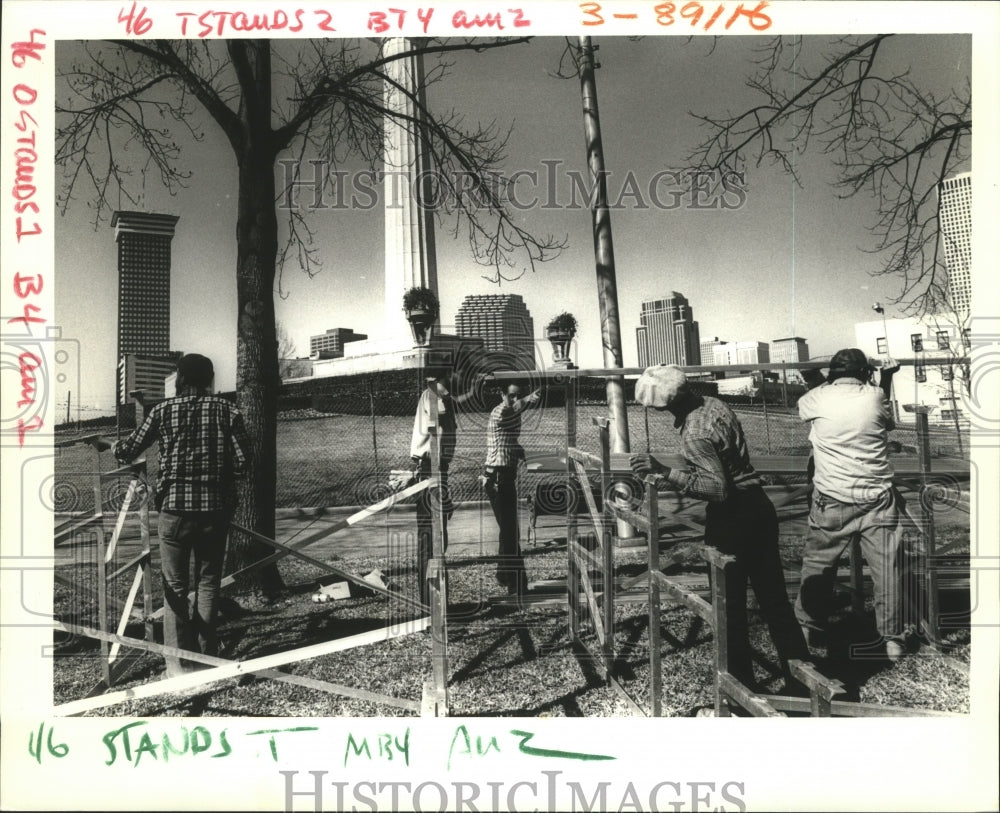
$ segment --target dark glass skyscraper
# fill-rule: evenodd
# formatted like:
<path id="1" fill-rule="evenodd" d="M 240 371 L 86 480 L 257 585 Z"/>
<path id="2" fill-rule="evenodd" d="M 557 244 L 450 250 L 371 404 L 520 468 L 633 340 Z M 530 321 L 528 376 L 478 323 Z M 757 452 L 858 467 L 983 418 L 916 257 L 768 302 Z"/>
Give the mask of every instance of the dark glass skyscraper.
<path id="1" fill-rule="evenodd" d="M 171 244 L 178 216 L 120 211 L 114 214 L 112 222 L 118 247 L 118 267 L 119 279 L 117 360 L 121 360 L 126 354 L 167 355 L 170 351 L 170 300 Z"/>
<path id="2" fill-rule="evenodd" d="M 117 385 L 120 422 L 123 409 L 132 409 L 133 398 L 128 394 L 135 390 L 142 390 L 144 397 L 155 401 L 165 396 L 164 379 L 173 369 L 179 354 L 170 351 L 170 304 L 171 242 L 179 216 L 119 211 L 113 215 L 112 223 L 118 248 L 118 276 Z"/>

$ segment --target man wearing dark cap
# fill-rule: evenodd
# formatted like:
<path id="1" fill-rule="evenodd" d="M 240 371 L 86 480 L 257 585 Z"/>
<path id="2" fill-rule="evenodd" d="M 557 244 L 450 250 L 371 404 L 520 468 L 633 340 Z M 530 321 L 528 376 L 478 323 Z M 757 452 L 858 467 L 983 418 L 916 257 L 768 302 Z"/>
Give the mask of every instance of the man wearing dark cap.
<path id="1" fill-rule="evenodd" d="M 798 402 L 800 418 L 810 423 L 810 436 L 815 464 L 813 496 L 809 519 L 810 533 L 804 550 L 800 589 L 794 612 L 810 638 L 824 627 L 830 608 L 832 591 L 839 559 L 854 536 L 860 538 L 863 553 L 873 577 L 876 623 L 889 659 L 895 661 L 904 654 L 901 606 L 901 586 L 899 521 L 903 508 L 903 501 L 893 485 L 893 470 L 888 458 L 888 433 L 895 425 L 888 398 L 893 374 L 900 366 L 889 358 L 882 364 L 879 387 L 872 386 L 875 369 L 861 349 L 849 348 L 838 351 L 831 359 L 827 383 L 807 392 Z"/>
<path id="2" fill-rule="evenodd" d="M 210 358 L 190 353 L 177 361 L 176 396 L 153 406 L 140 427 L 113 447 L 114 456 L 123 463 L 131 462 L 156 440 L 159 452 L 156 498 L 164 604 L 164 642 L 166 646 L 217 655 L 216 614 L 229 523 L 236 504 L 235 478 L 244 475 L 249 465 L 249 443 L 240 411 L 228 401 L 212 394 L 214 371 Z M 168 678 L 196 668 L 176 656 L 165 656 Z M 190 573 L 192 558 L 195 574 L 193 607 L 189 606 Z"/>
<path id="3" fill-rule="evenodd" d="M 756 689 L 747 634 L 746 589 L 748 578 L 779 656 L 785 680 L 785 691 L 800 694 L 805 690 L 789 675 L 788 660 L 809 658 L 808 649 L 788 599 L 778 547 L 778 522 L 775 508 L 763 490 L 759 477 L 751 464 L 741 424 L 731 409 L 717 398 L 697 396 L 691 392 L 682 369 L 672 364 L 646 368 L 636 385 L 636 398 L 644 407 L 671 412 L 680 431 L 682 452 L 687 464 L 686 470 L 671 469 L 648 454 L 635 454 L 629 459 L 633 470 L 639 477 L 655 474 L 658 486 L 674 489 L 693 498 L 706 501 L 705 543 L 736 558 L 735 576 L 727 580 L 727 603 L 729 610 L 729 672 L 749 688 Z"/>

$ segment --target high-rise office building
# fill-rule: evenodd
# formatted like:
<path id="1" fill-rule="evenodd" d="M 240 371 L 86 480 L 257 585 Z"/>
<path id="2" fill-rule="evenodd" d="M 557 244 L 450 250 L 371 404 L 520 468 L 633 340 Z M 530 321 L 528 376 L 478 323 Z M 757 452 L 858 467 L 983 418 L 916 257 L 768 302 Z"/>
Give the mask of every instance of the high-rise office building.
<path id="1" fill-rule="evenodd" d="M 310 336 L 310 355 L 314 358 L 328 359 L 344 357 L 344 345 L 353 341 L 366 340 L 368 335 L 355 333 L 351 328 L 335 328 L 326 330 L 324 334 Z"/>
<path id="2" fill-rule="evenodd" d="M 806 361 L 810 358 L 807 341 L 799 337 L 791 337 L 771 341 L 769 350 L 770 362 L 775 363 L 786 363 Z"/>
<path id="3" fill-rule="evenodd" d="M 943 180 L 939 186 L 939 216 L 940 232 L 948 275 L 948 293 L 949 301 L 959 318 L 963 319 L 969 315 L 971 304 L 971 226 L 972 201 L 971 171 Z"/>
<path id="4" fill-rule="evenodd" d="M 133 416 L 135 400 L 128 393 L 139 390 L 151 402 L 165 397 L 164 379 L 173 371 L 179 354 L 170 351 L 170 312 L 171 242 L 179 216 L 140 212 L 116 211 L 111 219 L 117 245 L 118 285 L 117 368 L 118 416 L 120 421 L 126 416 Z"/>
<path id="5" fill-rule="evenodd" d="M 119 295 L 118 308 L 117 357 L 119 361 L 127 354 L 141 354 L 147 356 L 165 356 L 170 353 L 170 301 L 171 243 L 178 217 L 170 215 L 119 211 L 114 213 L 112 223 L 118 248 Z"/>
<path id="6" fill-rule="evenodd" d="M 486 352 L 511 354 L 514 358 L 519 369 L 532 370 L 536 369 L 534 331 L 534 322 L 521 296 L 514 294 L 477 294 L 466 296 L 455 317 L 455 331 L 457 336 L 482 338 Z"/>
<path id="7" fill-rule="evenodd" d="M 713 363 L 719 365 L 731 365 L 769 363 L 770 359 L 769 347 L 766 342 L 752 341 L 744 341 L 740 342 L 730 342 L 718 345 L 714 349 Z"/>
<path id="8" fill-rule="evenodd" d="M 729 343 L 716 337 L 713 338 L 700 341 L 699 343 L 701 364 L 706 365 L 714 364 L 714 351 L 717 346 Z"/>
<path id="9" fill-rule="evenodd" d="M 151 356 L 131 353 L 127 353 L 120 359 L 118 367 L 119 395 L 119 403 L 126 404 L 134 400 L 130 393 L 141 392 L 143 401 L 155 402 L 167 397 L 173 397 L 174 393 L 167 391 L 166 381 L 176 370 L 176 364 L 182 354 L 178 351 L 166 354 Z"/>
<path id="10" fill-rule="evenodd" d="M 663 363 L 693 366 L 701 363 L 699 328 L 698 323 L 693 320 L 692 311 L 687 299 L 681 294 L 675 291 L 662 298 L 644 301 L 641 306 L 640 324 L 636 331 L 638 358 L 638 365 L 642 367 Z"/>

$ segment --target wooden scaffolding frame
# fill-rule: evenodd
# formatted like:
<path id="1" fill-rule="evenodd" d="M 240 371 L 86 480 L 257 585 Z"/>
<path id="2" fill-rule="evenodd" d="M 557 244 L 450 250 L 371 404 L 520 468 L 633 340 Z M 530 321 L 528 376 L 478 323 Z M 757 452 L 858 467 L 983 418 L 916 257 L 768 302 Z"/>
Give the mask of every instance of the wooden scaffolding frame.
<path id="1" fill-rule="evenodd" d="M 445 518 L 441 493 L 440 445 L 436 399 L 430 399 L 431 471 L 427 477 L 329 527 L 287 546 L 234 523 L 233 528 L 274 549 L 274 553 L 222 579 L 222 587 L 286 556 L 294 556 L 324 571 L 430 614 L 425 618 L 242 662 L 233 661 L 154 643 L 153 622 L 164 610 L 152 611 L 148 507 L 144 460 L 97 477 L 96 514 L 57 532 L 57 540 L 101 520 L 100 482 L 127 472 L 133 476 L 110 543 L 105 545 L 103 533 L 98 533 L 98 582 L 99 628 L 54 620 L 54 629 L 98 640 L 101 648 L 102 681 L 84 698 L 54 706 L 56 714 L 76 715 L 128 700 L 199 688 L 228 678 L 251 674 L 319 691 L 381 703 L 426 716 L 448 716 L 447 587 L 443 539 Z M 361 577 L 303 553 L 300 549 L 391 508 L 401 501 L 428 491 L 432 528 L 432 550 L 425 574 L 417 574 L 428 581 L 430 605 L 370 583 Z M 422 631 L 431 628 L 431 679 L 424 682 L 422 700 L 418 702 L 352 687 L 275 671 L 277 667 Z M 125 669 L 124 658 L 117 669 L 111 668 L 122 646 L 129 647 L 133 658 L 148 652 L 185 658 L 211 668 L 118 691 L 108 691 Z M 107 564 L 117 544 L 132 500 L 138 497 L 143 553 L 108 576 Z M 116 632 L 109 632 L 107 581 L 134 566 L 138 566 L 137 577 L 124 608 Z M 140 575 L 144 588 L 146 640 L 124 636 L 125 627 L 131 615 Z M 63 446 L 87 441 L 97 447 L 97 435 L 65 442 Z"/>
<path id="2" fill-rule="evenodd" d="M 112 614 L 117 615 L 114 629 L 116 637 L 123 637 L 130 621 L 141 621 L 144 626 L 144 641 L 154 641 L 151 548 L 145 460 L 105 472 L 101 471 L 101 452 L 103 444 L 99 435 L 88 435 L 80 438 L 56 442 L 56 448 L 65 448 L 80 444 L 90 445 L 94 452 L 93 480 L 94 512 L 81 520 L 71 521 L 54 531 L 54 544 L 58 546 L 70 540 L 81 531 L 92 529 L 96 537 L 96 590 L 88 591 L 98 604 L 98 630 L 108 634 L 112 628 Z M 142 653 L 136 650 L 121 654 L 121 641 L 98 637 L 100 648 L 101 679 L 88 693 L 87 697 L 95 696 L 111 688 Z M 117 568 L 111 569 L 132 505 L 137 509 L 141 549 L 138 554 Z M 106 527 L 104 484 L 128 478 L 128 485 L 112 528 Z M 115 579 L 134 569 L 134 573 L 129 591 L 124 603 L 112 598 L 107 589 Z M 81 587 L 55 572 L 54 579 L 75 591 Z M 142 612 L 135 609 L 140 588 L 142 592 Z M 63 626 L 64 631 L 80 634 L 78 630 L 70 630 Z"/>
<path id="3" fill-rule="evenodd" d="M 428 716 L 448 716 L 448 683 L 447 584 L 443 542 L 445 525 L 436 399 L 431 398 L 431 476 L 304 539 L 286 545 L 237 525 L 233 527 L 272 548 L 274 552 L 248 567 L 223 579 L 222 586 L 290 555 L 364 588 L 429 612 L 428 618 L 239 663 L 153 643 L 152 622 L 163 610 L 152 611 L 148 511 L 144 460 L 95 477 L 96 514 L 56 530 L 57 542 L 104 519 L 100 492 L 105 478 L 130 477 L 130 484 L 110 542 L 98 531 L 99 629 L 57 621 L 54 628 L 96 639 L 101 643 L 102 680 L 88 697 L 55 707 L 57 714 L 78 714 L 125 700 L 198 687 L 243 674 L 253 674 L 321 691 L 383 703 Z M 575 652 L 599 668 L 604 678 L 625 694 L 633 708 L 647 714 L 629 695 L 618 678 L 619 659 L 614 646 L 615 599 L 637 599 L 635 588 L 645 581 L 650 641 L 650 715 L 660 716 L 662 677 L 659 622 L 663 599 L 683 605 L 709 624 L 715 633 L 714 709 L 722 717 L 735 705 L 755 716 L 779 716 L 787 711 L 824 716 L 952 716 L 923 710 L 836 701 L 844 687 L 822 675 L 808 662 L 791 661 L 792 674 L 811 690 L 809 699 L 755 694 L 728 673 L 728 618 L 724 585 L 735 560 L 707 547 L 702 551 L 711 573 L 711 601 L 665 576 L 661 570 L 659 497 L 647 481 L 643 511 L 610 500 L 614 479 L 628 468 L 610 449 L 607 419 L 596 419 L 601 451 L 599 458 L 577 448 L 576 380 L 579 375 L 617 376 L 638 370 L 575 370 L 544 373 L 565 388 L 565 443 L 560 451 L 567 483 L 578 480 L 595 534 L 580 537 L 572 499 L 566 502 L 568 631 Z M 424 575 L 429 587 L 430 607 L 303 553 L 302 548 L 380 513 L 425 490 L 430 491 L 432 550 Z M 427 629 L 431 630 L 431 678 L 424 683 L 421 703 L 276 671 L 276 667 Z M 131 658 L 146 652 L 178 656 L 212 667 L 199 672 L 97 696 L 114 685 L 129 661 L 118 657 L 120 646 L 132 648 Z M 936 644 L 941 637 L 932 506 L 921 498 L 921 518 L 913 522 L 924 531 L 925 630 Z M 646 534 L 647 572 L 617 585 L 614 573 L 615 527 L 624 523 Z M 138 556 L 109 575 L 106 569 L 119 539 L 129 505 L 138 500 L 143 549 Z M 917 424 L 921 441 L 916 460 L 895 459 L 901 480 L 917 483 L 918 495 L 933 487 L 926 415 Z M 806 457 L 756 457 L 753 463 L 763 475 L 803 475 Z M 127 600 L 123 604 L 107 594 L 106 583 L 134 566 L 138 570 Z M 863 607 L 862 565 L 858 550 L 851 548 L 850 582 L 855 610 Z M 671 517 L 697 534 L 702 527 L 683 513 L 687 507 L 678 499 Z M 123 636 L 128 620 L 144 620 L 145 640 Z M 969 464 L 958 462 L 933 474 L 968 478 Z M 600 648 L 595 652 L 583 641 L 582 626 L 590 620 Z M 590 474 L 596 471 L 601 483 L 602 505 L 598 508 L 590 487 Z M 496 380 L 539 376 L 533 371 L 494 373 Z M 805 486 L 793 485 L 778 506 L 801 496 Z M 99 459 L 98 435 L 57 444 L 92 443 Z M 115 632 L 108 629 L 109 607 L 121 615 Z M 138 613 L 134 606 L 140 585 L 143 589 L 144 612 Z M 665 463 L 681 464 L 681 460 L 658 454 Z M 766 365 L 770 368 L 804 365 Z"/>
<path id="4" fill-rule="evenodd" d="M 613 376 L 641 373 L 643 369 L 591 369 L 543 373 L 563 385 L 565 401 L 565 441 L 561 451 L 568 482 L 578 482 L 594 533 L 579 538 L 574 500 L 568 498 L 566 511 L 568 624 L 571 643 L 577 655 L 598 668 L 606 682 L 614 686 L 637 712 L 647 713 L 626 690 L 618 676 L 618 657 L 614 645 L 615 598 L 636 599 L 633 589 L 646 581 L 650 646 L 650 716 L 660 716 L 662 677 L 659 628 L 662 594 L 692 611 L 712 628 L 716 644 L 714 678 L 714 712 L 727 717 L 733 704 L 755 716 L 782 716 L 784 712 L 808 713 L 814 716 L 955 716 L 921 709 L 841 701 L 833 699 L 845 691 L 842 684 L 821 674 L 811 662 L 794 660 L 789 663 L 791 674 L 810 690 L 810 698 L 756 694 L 728 672 L 728 612 L 725 585 L 735 560 L 705 545 L 701 550 L 710 570 L 711 602 L 668 578 L 660 569 L 659 498 L 648 479 L 644 486 L 645 514 L 612 500 L 614 478 L 630 471 L 626 460 L 610 451 L 609 419 L 592 419 L 599 432 L 600 457 L 577 448 L 576 380 L 580 376 Z M 916 615 L 927 639 L 935 646 L 940 646 L 939 577 L 937 570 L 933 511 L 925 492 L 933 487 L 927 417 L 917 414 L 918 456 L 893 459 L 898 480 L 912 483 L 915 477 L 921 510 L 919 520 L 909 511 L 909 518 L 925 539 L 921 554 L 924 613 Z M 623 522 L 646 535 L 647 571 L 618 585 L 614 575 L 615 526 Z M 755 456 L 756 470 L 780 481 L 783 476 L 801 477 L 806 471 L 807 456 Z M 864 611 L 864 579 L 860 547 L 856 539 L 850 547 L 849 586 L 852 608 L 858 615 Z M 936 474 L 955 479 L 969 478 L 968 462 L 951 460 L 950 465 L 936 469 Z M 775 505 L 780 507 L 806 495 L 809 485 L 786 483 L 787 493 Z M 678 498 L 672 518 L 698 533 L 702 527 L 682 514 L 686 505 Z M 582 626 L 590 619 L 599 648 L 593 650 L 581 636 Z M 590 473 L 598 472 L 602 505 L 598 508 L 590 487 Z M 538 376 L 537 372 L 504 372 L 492 374 L 497 380 Z M 657 458 L 669 466 L 684 466 L 684 461 L 676 455 L 657 454 Z M 801 364 L 764 365 L 770 369 L 801 368 Z M 821 367 L 823 363 L 811 362 L 805 366 Z"/>

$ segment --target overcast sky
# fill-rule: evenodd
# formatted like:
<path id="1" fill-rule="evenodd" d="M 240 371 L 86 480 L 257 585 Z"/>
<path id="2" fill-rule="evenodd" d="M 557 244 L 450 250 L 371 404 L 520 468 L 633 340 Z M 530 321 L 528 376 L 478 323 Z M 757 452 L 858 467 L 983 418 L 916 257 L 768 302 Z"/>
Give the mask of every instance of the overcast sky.
<path id="1" fill-rule="evenodd" d="M 866 251 L 876 244 L 865 228 L 872 223 L 873 201 L 863 195 L 841 201 L 831 183 L 835 177 L 829 158 L 809 151 L 799 159 L 802 187 L 775 167 L 748 167 L 743 205 L 733 209 L 657 208 L 648 193 L 650 181 L 662 170 L 680 165 L 700 133 L 690 113 L 717 114 L 744 109 L 752 99 L 744 86 L 753 38 L 723 38 L 712 49 L 710 40 L 649 37 L 641 40 L 599 38 L 597 85 L 610 194 L 617 199 L 629 177 L 637 183 L 612 218 L 625 365 L 636 365 L 635 331 L 641 301 L 678 290 L 689 299 L 703 338 L 768 341 L 794 335 L 806 338 L 813 355 L 828 354 L 854 341 L 854 323 L 871 319 L 873 301 L 889 302 L 899 289 L 897 280 L 872 277 L 886 258 Z M 532 43 L 477 55 L 459 55 L 450 76 L 430 89 L 428 101 L 433 109 L 453 109 L 471 119 L 513 124 L 505 172 L 538 172 L 538 187 L 525 180 L 517 187 L 524 196 L 544 198 L 547 167 L 555 167 L 558 200 L 565 205 L 571 198 L 570 174 L 586 172 L 579 82 L 554 77 L 564 40 L 544 37 Z M 206 143 L 184 153 L 193 176 L 187 190 L 173 198 L 151 185 L 139 206 L 123 202 L 122 207 L 180 215 L 173 246 L 172 347 L 183 352 L 203 352 L 216 360 L 218 388 L 235 387 L 236 308 L 235 299 L 235 167 L 231 150 L 210 121 Z M 523 296 L 541 337 L 546 320 L 565 309 L 580 321 L 578 361 L 582 366 L 602 366 L 590 212 L 586 208 L 563 205 L 554 209 L 528 208 L 521 217 L 528 229 L 569 239 L 560 257 L 499 288 L 482 278 L 462 235 L 454 239 L 445 221 L 437 233 L 442 322 L 446 329 L 466 294 L 502 291 Z M 277 311 L 300 356 L 308 355 L 310 336 L 338 326 L 379 337 L 383 318 L 383 213 L 378 206 L 313 213 L 324 270 L 311 279 L 296 268 L 285 268 Z M 81 339 L 82 393 L 73 393 L 73 403 L 108 408 L 113 400 L 117 307 L 114 235 L 108 224 L 94 231 L 92 212 L 81 199 L 56 223 L 56 317 L 66 336 Z M 971 72 L 970 36 L 921 35 L 893 38 L 885 54 L 893 68 L 910 68 L 915 80 L 939 93 L 964 85 Z M 72 57 L 74 46 L 61 44 L 56 54 L 61 67 Z M 66 393 L 56 390 L 57 403 L 65 404 Z"/>

